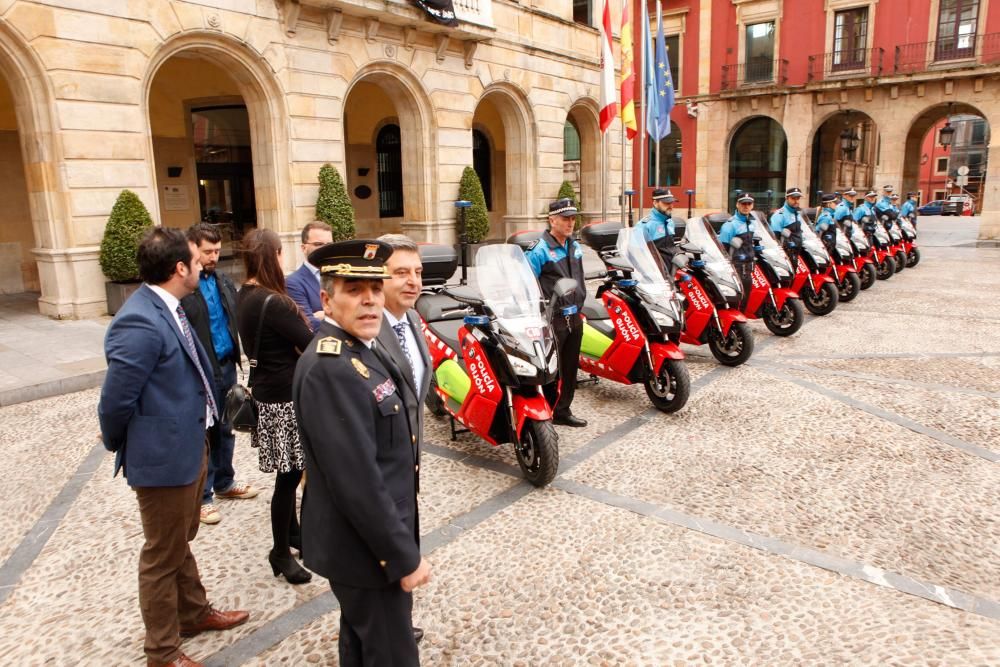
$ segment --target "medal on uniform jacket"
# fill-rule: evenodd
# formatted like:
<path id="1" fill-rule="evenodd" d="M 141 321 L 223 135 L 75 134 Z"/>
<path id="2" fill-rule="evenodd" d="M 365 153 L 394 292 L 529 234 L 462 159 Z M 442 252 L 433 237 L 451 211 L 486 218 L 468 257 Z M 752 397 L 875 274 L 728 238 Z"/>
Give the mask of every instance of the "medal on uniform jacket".
<path id="1" fill-rule="evenodd" d="M 364 378 L 367 379 L 370 377 L 370 373 L 367 367 L 360 360 L 356 358 L 352 358 L 352 364 L 357 372 Z"/>
<path id="2" fill-rule="evenodd" d="M 381 403 L 386 398 L 391 395 L 396 391 L 396 387 L 391 378 L 387 380 L 374 388 L 373 393 L 377 403 Z"/>

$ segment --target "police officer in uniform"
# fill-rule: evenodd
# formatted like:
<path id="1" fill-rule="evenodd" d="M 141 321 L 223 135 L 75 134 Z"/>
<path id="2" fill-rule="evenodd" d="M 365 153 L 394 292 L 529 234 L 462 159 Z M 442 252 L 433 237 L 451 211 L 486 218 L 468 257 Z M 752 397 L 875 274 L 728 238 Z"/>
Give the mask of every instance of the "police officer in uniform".
<path id="1" fill-rule="evenodd" d="M 838 223 L 843 223 L 852 219 L 853 211 L 856 204 L 857 191 L 853 187 L 841 193 L 842 199 L 835 208 L 833 214 L 834 221 Z"/>
<path id="2" fill-rule="evenodd" d="M 874 210 L 877 216 L 879 221 L 883 222 L 887 229 L 891 227 L 891 224 L 898 214 L 898 210 L 892 200 L 894 188 L 890 184 L 883 186 L 883 195 L 874 206 Z"/>
<path id="3" fill-rule="evenodd" d="M 746 304 L 752 285 L 752 277 L 754 262 L 754 241 L 755 223 L 752 213 L 754 198 L 748 193 L 743 193 L 736 201 L 737 212 L 727 221 L 721 227 L 718 238 L 728 252 L 733 265 L 743 284 L 743 295 L 741 303 L 741 308 Z"/>
<path id="4" fill-rule="evenodd" d="M 657 188 L 653 190 L 652 199 L 653 204 L 648 215 L 637 225 L 644 233 L 647 241 L 652 242 L 659 252 L 666 266 L 670 268 L 674 255 L 680 250 L 674 241 L 675 228 L 672 218 L 672 206 L 677 200 L 668 189 Z"/>
<path id="5" fill-rule="evenodd" d="M 559 381 L 548 385 L 544 389 L 547 400 L 553 407 L 553 423 L 575 427 L 587 426 L 586 420 L 573 415 L 570 407 L 575 393 L 577 372 L 583 331 L 580 312 L 586 296 L 582 258 L 583 254 L 579 242 L 572 236 L 577 209 L 571 199 L 564 198 L 550 203 L 548 216 L 549 228 L 526 252 L 526 257 L 546 299 L 550 299 L 556 282 L 564 277 L 577 281 L 577 289 L 569 295 L 558 299 L 555 305 L 553 323 L 559 357 Z"/>
<path id="6" fill-rule="evenodd" d="M 384 308 L 383 281 L 389 277 L 384 265 L 393 249 L 380 241 L 354 240 L 325 245 L 309 254 L 309 262 L 321 270 L 321 303 L 325 316 L 311 345 L 298 361 L 293 384 L 293 400 L 306 462 L 307 479 L 302 512 L 303 557 L 308 568 L 328 579 L 341 607 L 339 654 L 341 666 L 414 666 L 420 664 L 411 619 L 413 589 L 430 581 L 430 565 L 420 554 L 417 503 L 418 473 L 416 435 L 412 431 L 401 391 L 404 380 L 395 364 L 376 344 Z"/>
<path id="7" fill-rule="evenodd" d="M 900 210 L 900 215 L 904 217 L 908 217 L 916 228 L 918 214 L 917 209 L 917 192 L 907 192 L 907 201 L 904 202 Z"/>
<path id="8" fill-rule="evenodd" d="M 821 208 L 818 213 L 814 228 L 814 230 L 821 238 L 831 256 L 836 255 L 836 223 L 834 217 L 834 205 L 836 200 L 836 196 L 832 194 L 824 194 L 821 198 Z"/>
<path id="9" fill-rule="evenodd" d="M 864 200 L 855 208 L 853 216 L 855 222 L 860 222 L 867 233 L 873 233 L 877 224 L 874 206 L 878 195 L 874 190 L 870 190 L 864 195 Z"/>
<path id="10" fill-rule="evenodd" d="M 783 245 L 794 267 L 797 262 L 797 258 L 802 246 L 802 234 L 801 227 L 805 222 L 800 209 L 802 193 L 798 187 L 789 188 L 786 192 L 784 205 L 773 214 L 770 221 L 771 230 L 784 239 Z"/>

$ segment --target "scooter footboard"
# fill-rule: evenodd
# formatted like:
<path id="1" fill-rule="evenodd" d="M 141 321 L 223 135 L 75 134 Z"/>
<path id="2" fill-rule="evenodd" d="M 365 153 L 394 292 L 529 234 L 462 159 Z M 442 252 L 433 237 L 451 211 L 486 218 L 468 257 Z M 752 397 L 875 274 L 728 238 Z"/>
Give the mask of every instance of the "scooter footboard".
<path id="1" fill-rule="evenodd" d="M 747 318 L 740 311 L 733 309 L 718 310 L 718 315 L 722 329 L 723 336 L 727 336 L 734 322 L 747 322 Z"/>
<path id="2" fill-rule="evenodd" d="M 519 439 L 524 424 L 527 419 L 532 419 L 538 421 L 544 421 L 552 419 L 553 414 L 551 408 L 540 391 L 537 395 L 528 397 L 517 394 L 513 395 L 513 407 L 516 420 L 516 435 Z"/>

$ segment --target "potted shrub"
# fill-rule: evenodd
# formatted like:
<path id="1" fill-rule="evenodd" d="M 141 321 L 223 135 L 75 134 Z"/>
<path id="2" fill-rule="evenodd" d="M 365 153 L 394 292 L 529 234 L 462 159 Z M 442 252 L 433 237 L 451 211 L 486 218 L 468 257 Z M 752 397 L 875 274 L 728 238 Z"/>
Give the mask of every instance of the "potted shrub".
<path id="1" fill-rule="evenodd" d="M 146 232 L 154 226 L 149 212 L 136 194 L 129 190 L 123 190 L 118 197 L 112 209 L 106 225 L 100 247 L 99 263 L 103 273 L 109 280 L 106 284 L 107 306 L 109 314 L 115 314 L 128 297 L 139 287 L 140 281 L 137 257 L 138 246 Z"/>
<path id="2" fill-rule="evenodd" d="M 316 218 L 330 225 L 333 231 L 333 241 L 340 241 L 354 238 L 356 232 L 354 211 L 343 180 L 337 170 L 327 162 L 319 170 L 319 191 L 316 206 Z"/>
<path id="3" fill-rule="evenodd" d="M 563 181 L 558 191 L 557 199 L 570 198 L 573 202 L 575 207 L 580 211 L 580 206 L 579 199 L 572 184 L 568 181 Z M 583 215 L 579 212 L 576 216 L 574 227 L 574 231 L 578 231 L 583 226 Z"/>
<path id="4" fill-rule="evenodd" d="M 478 175 L 473 168 L 467 166 L 464 170 L 461 178 L 459 190 L 459 199 L 470 201 L 472 205 L 465 210 L 465 224 L 466 238 L 469 245 L 467 263 L 472 265 L 477 249 L 482 246 L 489 232 L 490 223 L 481 182 Z M 457 209 L 459 217 L 458 222 L 459 228 L 458 230 L 461 234 L 461 211 Z"/>

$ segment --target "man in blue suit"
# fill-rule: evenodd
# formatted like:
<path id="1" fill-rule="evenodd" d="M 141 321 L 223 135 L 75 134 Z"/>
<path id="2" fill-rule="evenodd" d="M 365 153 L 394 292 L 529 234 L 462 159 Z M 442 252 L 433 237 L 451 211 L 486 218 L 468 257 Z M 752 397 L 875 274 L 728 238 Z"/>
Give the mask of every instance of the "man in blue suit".
<path id="1" fill-rule="evenodd" d="M 289 296 L 294 300 L 308 320 L 314 332 L 318 329 L 324 318 L 323 308 L 320 298 L 320 276 L 319 269 L 311 265 L 306 258 L 300 267 L 286 278 L 286 290 Z M 307 258 L 316 249 L 332 242 L 332 230 L 329 225 L 321 221 L 314 221 L 305 225 L 301 233 L 301 248 L 303 256 Z"/>
<path id="2" fill-rule="evenodd" d="M 198 532 L 202 491 L 205 482 L 208 446 L 205 430 L 220 420 L 210 360 L 193 333 L 179 300 L 197 289 L 201 267 L 197 248 L 179 229 L 155 228 L 142 240 L 138 252 L 139 271 L 144 283 L 119 311 L 108 329 L 105 342 L 107 371 L 97 412 L 105 448 L 115 453 L 115 475 L 121 470 L 137 496 L 145 542 L 139 558 L 139 602 L 146 630 L 145 647 L 148 665 L 199 665 L 181 652 L 180 638 L 209 630 L 223 630 L 244 623 L 250 615 L 244 611 L 221 612 L 209 605 L 189 543 Z"/>

